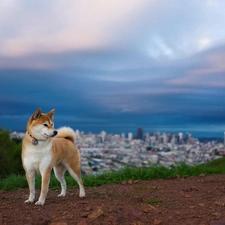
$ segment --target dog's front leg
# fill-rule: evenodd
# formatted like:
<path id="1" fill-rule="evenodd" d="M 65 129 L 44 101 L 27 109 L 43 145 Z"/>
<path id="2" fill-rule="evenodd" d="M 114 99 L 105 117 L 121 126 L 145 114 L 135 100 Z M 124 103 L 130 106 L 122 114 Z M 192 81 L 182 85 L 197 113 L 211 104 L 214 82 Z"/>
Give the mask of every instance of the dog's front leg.
<path id="1" fill-rule="evenodd" d="M 35 171 L 31 170 L 26 170 L 26 177 L 28 184 L 30 193 L 29 195 L 29 199 L 24 202 L 26 203 L 30 203 L 34 202 L 35 198 Z"/>
<path id="2" fill-rule="evenodd" d="M 49 170 L 47 170 L 42 173 L 41 172 L 42 178 L 41 193 L 39 199 L 35 204 L 36 205 L 44 205 L 48 190 L 50 180 L 50 176 L 51 170 L 47 169 Z"/>

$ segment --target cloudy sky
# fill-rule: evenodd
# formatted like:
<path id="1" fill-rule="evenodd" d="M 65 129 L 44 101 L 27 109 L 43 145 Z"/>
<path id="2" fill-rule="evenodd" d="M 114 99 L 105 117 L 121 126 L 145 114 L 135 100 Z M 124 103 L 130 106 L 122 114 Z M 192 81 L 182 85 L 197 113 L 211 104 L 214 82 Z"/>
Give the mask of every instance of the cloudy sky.
<path id="1" fill-rule="evenodd" d="M 66 125 L 87 132 L 97 133 L 104 130 L 109 133 L 136 132 L 137 127 L 142 127 L 145 132 L 159 131 L 164 132 L 190 132 L 196 136 L 222 136 L 225 129 L 225 1 L 217 0 L 115 0 L 111 1 L 99 0 L 50 0 L 46 1 L 12 0 L 0 0 L 0 126 L 5 129 L 25 131 L 26 122 L 33 112 L 40 106 L 44 113 L 56 108 L 55 127 Z"/>

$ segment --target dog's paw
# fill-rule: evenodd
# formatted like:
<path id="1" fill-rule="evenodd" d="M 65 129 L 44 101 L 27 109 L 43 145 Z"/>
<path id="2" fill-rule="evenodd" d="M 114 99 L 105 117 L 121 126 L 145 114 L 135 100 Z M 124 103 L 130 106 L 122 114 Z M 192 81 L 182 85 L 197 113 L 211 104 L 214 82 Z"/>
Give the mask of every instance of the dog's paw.
<path id="1" fill-rule="evenodd" d="M 34 202 L 34 200 L 27 199 L 29 200 L 27 200 L 23 203 L 30 204 Z"/>
<path id="2" fill-rule="evenodd" d="M 85 192 L 83 191 L 81 191 L 79 195 L 80 198 L 84 198 L 85 196 Z"/>
<path id="3" fill-rule="evenodd" d="M 43 201 L 38 201 L 34 204 L 37 206 L 41 206 L 44 205 L 45 202 Z"/>
<path id="4" fill-rule="evenodd" d="M 67 195 L 62 193 L 58 195 L 56 196 L 58 197 L 65 197 Z"/>

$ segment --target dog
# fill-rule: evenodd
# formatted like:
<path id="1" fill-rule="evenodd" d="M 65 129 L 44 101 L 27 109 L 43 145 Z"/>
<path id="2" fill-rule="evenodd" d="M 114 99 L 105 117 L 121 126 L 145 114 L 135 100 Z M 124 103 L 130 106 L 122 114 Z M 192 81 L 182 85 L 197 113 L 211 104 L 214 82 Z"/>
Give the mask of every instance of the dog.
<path id="1" fill-rule="evenodd" d="M 54 109 L 44 115 L 39 107 L 30 118 L 27 123 L 26 132 L 22 142 L 22 163 L 26 174 L 26 178 L 29 186 L 29 198 L 24 203 L 33 203 L 35 200 L 35 174 L 40 173 L 42 177 L 41 192 L 38 200 L 34 205 L 44 205 L 46 199 L 49 186 L 51 171 L 54 170 L 54 173 L 61 185 L 61 192 L 57 197 L 64 197 L 66 194 L 66 182 L 64 178 L 64 175 L 66 171 L 76 180 L 79 186 L 79 197 L 85 197 L 85 189 L 81 178 L 80 159 L 80 154 L 75 144 L 75 133 L 70 127 L 63 127 L 56 130 L 54 127 L 54 123 L 53 118 L 55 111 Z"/>

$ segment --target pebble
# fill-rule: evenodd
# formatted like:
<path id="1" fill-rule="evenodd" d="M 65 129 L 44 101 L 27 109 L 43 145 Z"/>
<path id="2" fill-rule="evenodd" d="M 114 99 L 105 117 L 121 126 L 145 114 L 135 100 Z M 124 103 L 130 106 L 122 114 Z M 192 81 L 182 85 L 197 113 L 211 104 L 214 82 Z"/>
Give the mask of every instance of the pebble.
<path id="1" fill-rule="evenodd" d="M 156 208 L 155 207 L 150 205 L 149 203 L 148 205 L 144 205 L 140 207 L 140 211 L 141 210 L 146 213 L 150 213 L 152 210 L 156 210 Z"/>
<path id="2" fill-rule="evenodd" d="M 134 181 L 130 180 L 129 179 L 128 184 L 132 185 L 130 184 L 133 184 L 133 182 Z"/>
<path id="3" fill-rule="evenodd" d="M 90 216 L 90 212 L 84 212 L 80 214 L 80 217 L 84 218 L 88 217 L 89 214 Z"/>
<path id="4" fill-rule="evenodd" d="M 216 218 L 214 219 L 219 219 L 221 217 L 221 213 L 215 212 L 214 213 L 210 214 Z"/>
<path id="5" fill-rule="evenodd" d="M 157 220 L 157 219 L 153 221 L 153 225 L 158 225 L 162 224 L 161 220 Z"/>
<path id="6" fill-rule="evenodd" d="M 86 221 L 84 220 L 83 220 L 79 222 L 78 221 L 77 225 L 88 225 Z"/>
<path id="7" fill-rule="evenodd" d="M 223 201 L 216 201 L 215 204 L 221 207 L 224 207 L 225 206 L 225 202 Z"/>
<path id="8" fill-rule="evenodd" d="M 199 177 L 203 177 L 207 175 L 203 173 L 199 175 Z"/>
<path id="9" fill-rule="evenodd" d="M 89 207 L 89 206 L 85 208 L 84 211 L 88 212 L 92 211 L 92 207 Z"/>
<path id="10" fill-rule="evenodd" d="M 89 214 L 87 218 L 90 219 L 96 219 L 102 215 L 104 214 L 104 212 L 101 208 L 97 208 L 97 209 L 93 211 L 93 212 Z"/>

